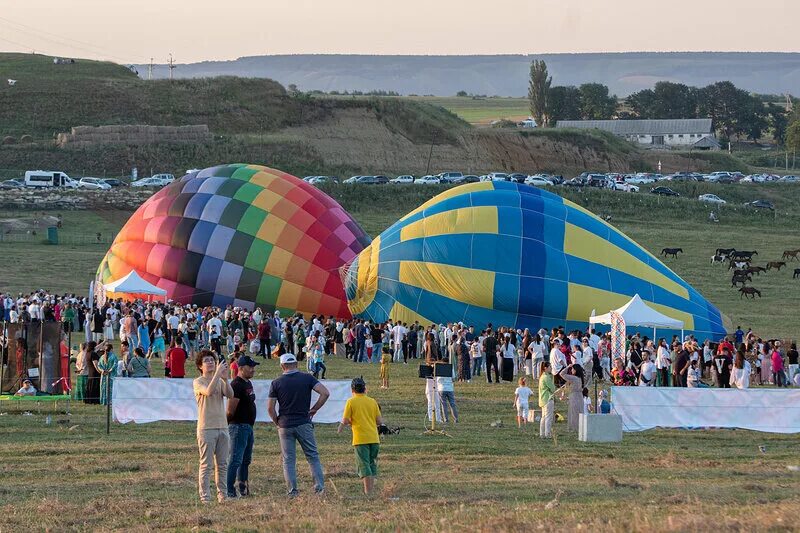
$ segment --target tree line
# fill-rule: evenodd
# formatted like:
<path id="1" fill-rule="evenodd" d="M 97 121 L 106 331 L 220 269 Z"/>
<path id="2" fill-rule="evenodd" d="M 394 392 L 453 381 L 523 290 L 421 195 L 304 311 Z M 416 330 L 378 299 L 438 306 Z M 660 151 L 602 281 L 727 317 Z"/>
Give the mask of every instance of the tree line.
<path id="1" fill-rule="evenodd" d="M 531 63 L 528 94 L 531 114 L 539 126 L 552 127 L 560 120 L 655 119 L 674 119 L 711 118 L 713 127 L 724 140 L 743 137 L 754 140 L 762 138 L 765 132 L 770 132 L 778 144 L 784 144 L 789 127 L 798 117 L 788 112 L 785 107 L 765 100 L 764 96 L 751 94 L 728 81 L 722 81 L 701 88 L 665 81 L 656 83 L 654 87 L 634 93 L 622 101 L 610 93 L 607 86 L 597 83 L 588 83 L 578 86 L 553 86 L 545 61 L 535 60 Z"/>

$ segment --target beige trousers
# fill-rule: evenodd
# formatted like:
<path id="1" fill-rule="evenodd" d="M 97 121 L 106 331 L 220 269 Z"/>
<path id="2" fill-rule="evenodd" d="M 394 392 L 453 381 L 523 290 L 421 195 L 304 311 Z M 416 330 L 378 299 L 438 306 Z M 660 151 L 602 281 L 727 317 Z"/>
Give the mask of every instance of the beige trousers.
<path id="1" fill-rule="evenodd" d="M 554 416 L 554 401 L 551 399 L 542 409 L 542 414 L 540 424 L 540 438 L 548 438 L 552 437 L 552 428 Z"/>
<path id="2" fill-rule="evenodd" d="M 211 501 L 210 488 L 210 476 L 213 467 L 214 469 L 218 500 L 223 501 L 227 494 L 227 474 L 230 439 L 228 429 L 206 429 L 197 431 L 197 437 L 199 452 L 199 468 L 198 479 L 200 500 L 205 501 Z"/>

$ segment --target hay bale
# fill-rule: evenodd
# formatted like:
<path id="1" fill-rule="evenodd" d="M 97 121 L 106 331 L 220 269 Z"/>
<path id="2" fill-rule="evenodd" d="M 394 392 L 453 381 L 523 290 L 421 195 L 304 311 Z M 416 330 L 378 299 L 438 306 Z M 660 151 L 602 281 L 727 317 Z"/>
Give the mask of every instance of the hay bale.
<path id="1" fill-rule="evenodd" d="M 33 143 L 33 137 L 27 134 L 20 137 L 20 143 L 27 144 Z"/>
<path id="2" fill-rule="evenodd" d="M 3 145 L 12 145 L 16 143 L 16 139 L 12 136 L 4 136 L 1 143 Z"/>

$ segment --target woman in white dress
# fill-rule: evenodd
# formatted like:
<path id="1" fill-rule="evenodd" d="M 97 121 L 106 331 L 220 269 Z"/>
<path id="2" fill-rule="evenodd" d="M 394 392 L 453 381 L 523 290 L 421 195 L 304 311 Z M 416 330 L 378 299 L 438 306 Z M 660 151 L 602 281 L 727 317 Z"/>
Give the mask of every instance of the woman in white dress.
<path id="1" fill-rule="evenodd" d="M 732 388 L 745 389 L 749 388 L 751 369 L 750 363 L 746 360 L 742 351 L 738 351 L 730 374 L 730 384 Z"/>

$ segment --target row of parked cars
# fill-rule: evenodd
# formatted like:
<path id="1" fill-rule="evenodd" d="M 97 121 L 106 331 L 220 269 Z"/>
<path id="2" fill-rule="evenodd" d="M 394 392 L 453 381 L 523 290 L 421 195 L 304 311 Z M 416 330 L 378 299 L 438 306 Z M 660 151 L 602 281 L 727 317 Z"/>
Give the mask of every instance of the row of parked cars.
<path id="1" fill-rule="evenodd" d="M 33 189 L 60 188 L 94 190 L 109 190 L 115 187 L 124 187 L 129 185 L 133 187 L 162 187 L 173 182 L 176 178 L 171 174 L 159 174 L 133 181 L 129 184 L 121 180 L 114 178 L 85 177 L 73 179 L 63 172 L 57 171 L 26 171 L 23 178 L 11 179 L 0 182 L 0 189 L 21 189 L 28 188 Z"/>

